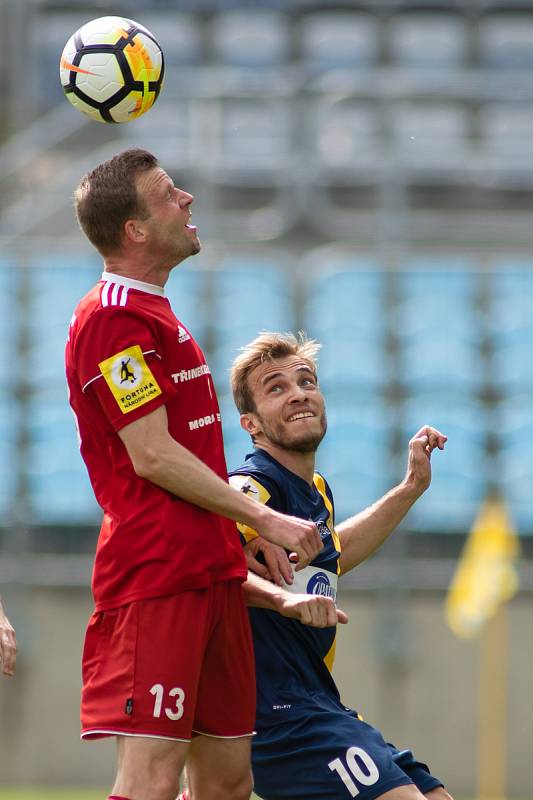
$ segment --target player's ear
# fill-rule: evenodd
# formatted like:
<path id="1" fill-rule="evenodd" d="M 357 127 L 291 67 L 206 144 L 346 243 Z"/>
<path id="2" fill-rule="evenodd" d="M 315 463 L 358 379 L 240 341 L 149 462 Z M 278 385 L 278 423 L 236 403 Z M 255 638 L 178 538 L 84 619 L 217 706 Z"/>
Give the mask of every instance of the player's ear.
<path id="1" fill-rule="evenodd" d="M 240 415 L 240 422 L 241 426 L 249 435 L 253 436 L 258 433 L 262 430 L 260 426 L 256 416 L 252 413 L 248 413 Z"/>
<path id="2" fill-rule="evenodd" d="M 135 243 L 141 243 L 145 241 L 146 237 L 146 232 L 141 220 L 135 219 L 129 219 L 124 224 L 124 234 L 127 239 Z"/>

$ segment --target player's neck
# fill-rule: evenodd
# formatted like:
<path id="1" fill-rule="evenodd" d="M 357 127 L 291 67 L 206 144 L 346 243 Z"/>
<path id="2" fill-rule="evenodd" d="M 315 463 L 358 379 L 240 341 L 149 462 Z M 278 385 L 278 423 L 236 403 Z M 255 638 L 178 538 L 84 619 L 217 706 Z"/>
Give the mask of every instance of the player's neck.
<path id="1" fill-rule="evenodd" d="M 144 260 L 140 260 L 128 257 L 111 255 L 104 258 L 104 264 L 105 271 L 117 275 L 157 286 L 164 287 L 168 279 L 170 270 L 158 264 L 151 264 Z"/>
<path id="2" fill-rule="evenodd" d="M 257 446 L 264 450 L 287 469 L 300 477 L 310 485 L 313 485 L 313 478 L 315 471 L 315 452 L 304 453 L 283 449 L 267 441 L 265 442 L 257 442 Z"/>

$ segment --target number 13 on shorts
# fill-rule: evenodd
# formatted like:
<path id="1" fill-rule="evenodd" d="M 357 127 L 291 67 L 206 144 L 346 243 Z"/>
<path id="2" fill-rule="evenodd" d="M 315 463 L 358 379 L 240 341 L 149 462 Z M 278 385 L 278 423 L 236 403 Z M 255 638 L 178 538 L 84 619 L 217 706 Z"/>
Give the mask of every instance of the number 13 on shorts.
<path id="1" fill-rule="evenodd" d="M 166 693 L 168 696 L 168 705 L 163 709 L 163 702 L 165 698 L 165 689 L 162 684 L 154 684 L 150 690 L 150 694 L 154 695 L 155 699 L 154 703 L 153 716 L 156 718 L 160 718 L 163 711 L 168 718 L 175 721 L 180 719 L 184 713 L 184 708 L 185 692 L 180 687 L 173 687 Z"/>
<path id="2" fill-rule="evenodd" d="M 356 784 L 358 783 L 368 787 L 374 784 L 379 780 L 379 772 L 375 763 L 369 755 L 362 749 L 353 745 L 346 751 L 344 760 L 340 757 L 333 760 L 328 764 L 329 769 L 340 777 L 347 789 L 351 797 L 356 798 L 360 791 Z"/>

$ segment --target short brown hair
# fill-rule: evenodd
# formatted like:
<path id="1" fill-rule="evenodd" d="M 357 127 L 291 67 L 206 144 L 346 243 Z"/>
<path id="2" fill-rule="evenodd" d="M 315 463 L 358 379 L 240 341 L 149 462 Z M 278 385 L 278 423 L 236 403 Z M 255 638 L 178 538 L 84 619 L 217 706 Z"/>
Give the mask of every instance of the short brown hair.
<path id="1" fill-rule="evenodd" d="M 253 341 L 241 348 L 241 352 L 234 360 L 231 371 L 231 386 L 234 400 L 238 410 L 242 414 L 255 411 L 255 404 L 248 382 L 248 377 L 253 370 L 265 361 L 290 356 L 298 356 L 308 363 L 315 375 L 317 371 L 317 363 L 316 356 L 321 346 L 316 340 L 310 339 L 304 333 L 300 331 L 297 338 L 295 334 L 263 331 Z"/>
<path id="2" fill-rule="evenodd" d="M 99 165 L 83 177 L 74 195 L 76 213 L 80 226 L 91 243 L 103 254 L 116 251 L 121 246 L 123 225 L 128 219 L 135 218 L 147 219 L 148 211 L 143 199 L 138 196 L 135 183 L 138 175 L 155 168 L 159 165 L 157 158 L 146 150 L 134 148 L 124 151 Z"/>

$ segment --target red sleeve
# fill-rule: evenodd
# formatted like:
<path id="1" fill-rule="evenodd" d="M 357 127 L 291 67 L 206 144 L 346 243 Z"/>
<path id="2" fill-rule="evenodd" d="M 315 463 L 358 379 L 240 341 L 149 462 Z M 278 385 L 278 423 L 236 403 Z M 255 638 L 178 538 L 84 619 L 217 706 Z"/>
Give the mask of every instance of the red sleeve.
<path id="1" fill-rule="evenodd" d="M 76 366 L 84 393 L 94 393 L 111 424 L 117 430 L 161 406 L 176 393 L 176 388 L 164 369 L 161 348 L 155 332 L 143 317 L 128 310 L 120 308 L 106 308 L 96 313 L 86 322 L 76 342 L 75 349 Z"/>

